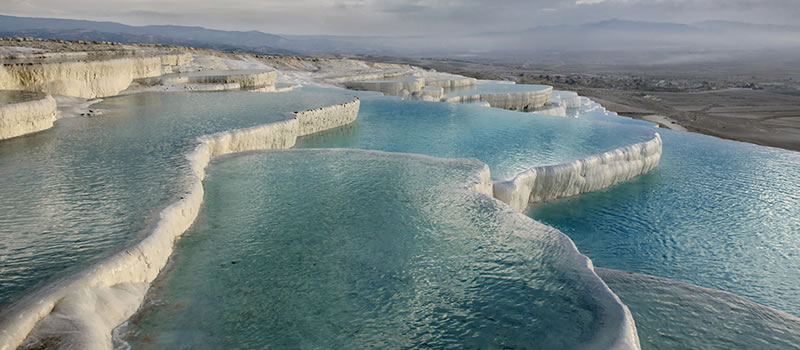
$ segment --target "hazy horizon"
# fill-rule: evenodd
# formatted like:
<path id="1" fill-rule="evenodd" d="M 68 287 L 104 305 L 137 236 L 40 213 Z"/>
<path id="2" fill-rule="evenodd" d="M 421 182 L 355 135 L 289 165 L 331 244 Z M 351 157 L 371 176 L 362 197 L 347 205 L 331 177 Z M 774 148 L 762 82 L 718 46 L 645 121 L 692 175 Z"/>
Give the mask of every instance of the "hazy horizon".
<path id="1" fill-rule="evenodd" d="M 211 29 L 243 31 L 258 31 L 282 35 L 429 36 L 449 37 L 491 32 L 522 30 L 543 25 L 570 25 L 617 19 L 632 21 L 662 22 L 688 24 L 716 20 L 763 24 L 796 25 L 796 18 L 800 17 L 800 7 L 791 0 L 756 1 L 752 0 L 547 0 L 480 1 L 476 0 L 460 1 L 445 0 L 387 1 L 353 0 L 342 1 L 298 0 L 290 3 L 273 1 L 235 0 L 220 4 L 214 1 L 174 1 L 168 2 L 129 0 L 115 1 L 113 5 L 95 0 L 80 0 L 67 2 L 50 0 L 11 0 L 3 10 L 4 14 L 14 16 L 109 21 L 137 26 L 146 25 L 169 25 L 198 26 Z"/>

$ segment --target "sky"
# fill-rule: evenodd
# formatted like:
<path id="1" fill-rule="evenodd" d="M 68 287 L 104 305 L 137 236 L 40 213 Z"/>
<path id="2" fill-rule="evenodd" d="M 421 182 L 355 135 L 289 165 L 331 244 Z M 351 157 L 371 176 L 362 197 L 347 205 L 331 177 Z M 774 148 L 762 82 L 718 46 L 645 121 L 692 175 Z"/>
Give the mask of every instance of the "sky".
<path id="1" fill-rule="evenodd" d="M 797 25 L 800 17 L 800 0 L 460 0 L 383 0 L 295 0 L 283 1 L 261 0 L 160 0 L 1 0 L 0 13 L 7 15 L 113 21 L 133 25 L 166 24 L 202 26 L 208 28 L 228 30 L 257 30 L 270 33 L 285 34 L 376 35 L 400 36 L 415 35 L 435 35 L 446 36 L 473 33 L 519 30 L 541 25 L 578 24 L 616 18 L 630 20 L 688 23 L 710 20 L 725 20 L 755 23 Z"/>

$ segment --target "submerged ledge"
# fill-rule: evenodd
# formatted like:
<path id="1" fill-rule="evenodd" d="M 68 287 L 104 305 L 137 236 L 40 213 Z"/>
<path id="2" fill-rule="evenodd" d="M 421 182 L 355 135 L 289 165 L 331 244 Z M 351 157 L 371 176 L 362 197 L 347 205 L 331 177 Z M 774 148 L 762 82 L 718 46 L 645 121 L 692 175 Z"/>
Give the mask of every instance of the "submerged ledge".
<path id="1" fill-rule="evenodd" d="M 350 123 L 356 120 L 360 102 L 357 97 L 349 102 L 295 113 L 294 119 L 199 137 L 199 145 L 188 156 L 192 171 L 190 183 L 181 199 L 162 210 L 155 228 L 137 244 L 121 251 L 81 272 L 72 279 L 63 279 L 25 297 L 11 306 L 0 318 L 0 350 L 14 349 L 28 342 L 46 338 L 56 338 L 78 348 L 87 349 L 110 349 L 112 342 L 112 329 L 127 319 L 138 309 L 150 284 L 165 265 L 172 251 L 174 243 L 193 223 L 201 207 L 204 196 L 202 181 L 205 175 L 205 168 L 214 156 L 252 150 L 286 148 L 293 146 L 297 137 Z"/>

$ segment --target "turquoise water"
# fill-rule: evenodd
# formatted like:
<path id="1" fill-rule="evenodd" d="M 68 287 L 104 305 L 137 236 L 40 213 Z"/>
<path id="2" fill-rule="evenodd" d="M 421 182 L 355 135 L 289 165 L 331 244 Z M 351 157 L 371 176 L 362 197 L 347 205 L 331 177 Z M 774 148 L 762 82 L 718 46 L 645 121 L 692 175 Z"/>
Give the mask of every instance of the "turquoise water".
<path id="1" fill-rule="evenodd" d="M 180 240 L 168 270 L 156 282 L 142 311 L 124 328 L 125 338 L 136 349 L 309 348 L 359 349 L 366 348 L 537 348 L 544 349 L 605 348 L 603 337 L 619 328 L 609 293 L 599 289 L 599 280 L 586 268 L 564 236 L 487 197 L 464 189 L 483 167 L 478 161 L 433 159 L 415 156 L 346 150 L 291 150 L 249 153 L 219 158 L 211 164 L 206 182 L 206 203 L 195 225 Z"/>
<path id="2" fill-rule="evenodd" d="M 111 98 L 92 108 L 107 110 L 102 116 L 61 119 L 51 130 L 0 142 L 0 287 L 0 308 L 45 282 L 66 275 L 68 271 L 84 267 L 137 239 L 155 220 L 160 210 L 179 196 L 184 188 L 183 180 L 187 172 L 185 154 L 196 146 L 196 136 L 230 129 L 257 125 L 291 117 L 290 112 L 346 101 L 350 96 L 319 90 L 303 90 L 282 94 L 265 94 L 242 92 L 196 93 L 147 93 Z"/>
<path id="3" fill-rule="evenodd" d="M 591 258 L 597 266 L 654 275 L 730 292 L 795 315 L 800 314 L 800 227 L 800 153 L 693 134 L 662 130 L 663 153 L 659 167 L 650 173 L 604 191 L 586 194 L 573 198 L 535 206 L 527 213 L 532 217 L 561 230 L 570 236 L 582 252 Z"/>
<path id="4" fill-rule="evenodd" d="M 298 139 L 297 148 L 333 147 L 366 149 L 424 154 L 438 157 L 457 158 L 475 158 L 489 165 L 494 179 L 501 180 L 507 179 L 533 166 L 563 163 L 651 139 L 657 129 L 650 127 L 634 127 L 620 128 L 619 124 L 544 116 L 536 116 L 524 113 L 464 104 L 410 101 L 403 101 L 395 98 L 366 95 L 362 99 L 357 125 L 351 125 Z"/>
<path id="5" fill-rule="evenodd" d="M 446 89 L 445 92 L 444 98 L 448 98 L 460 96 L 468 96 L 482 94 L 494 94 L 507 93 L 524 92 L 537 91 L 549 88 L 551 87 L 545 85 L 525 84 L 513 84 L 506 82 L 480 80 L 473 86 L 469 86 L 452 89 Z"/>
<path id="6" fill-rule="evenodd" d="M 495 210 L 495 203 L 464 192 L 443 191 L 463 182 L 476 168 L 470 161 L 435 162 L 411 158 L 313 151 L 297 159 L 269 152 L 222 158 L 211 167 L 205 210 L 151 296 L 145 312 L 137 316 L 128 339 L 141 347 L 171 348 L 184 341 L 206 348 L 272 344 L 289 347 L 365 347 L 374 343 L 386 347 L 513 347 L 534 344 L 552 348 L 571 348 L 599 333 L 599 303 L 573 261 L 564 258 L 546 228 Z M 143 94 L 112 98 L 94 108 L 107 110 L 101 117 L 60 120 L 52 130 L 0 142 L 0 308 L 36 287 L 96 261 L 137 239 L 153 224 L 157 213 L 181 194 L 186 168 L 185 153 L 195 146 L 195 136 L 287 118 L 292 111 L 343 102 L 349 98 L 335 91 L 306 88 L 286 94 L 255 94 L 246 92 Z M 597 266 L 647 273 L 727 291 L 800 316 L 800 220 L 799 153 L 659 129 L 664 139 L 664 157 L 656 171 L 607 190 L 534 207 L 528 214 L 566 232 Z M 599 108 L 580 112 L 582 120 L 545 117 L 468 105 L 403 101 L 359 92 L 363 98 L 358 123 L 299 139 L 298 147 L 347 147 L 477 159 L 491 165 L 493 179 L 506 179 L 532 166 L 564 162 L 650 139 L 654 131 L 651 123 L 619 118 Z M 764 339 L 778 345 L 796 343 L 797 323 L 757 305 L 722 299 L 718 293 L 676 283 L 609 273 L 609 284 L 631 307 L 646 348 L 739 348 Z M 314 290 L 325 282 L 334 290 Z M 267 253 L 277 261 L 257 260 Z M 274 285 L 254 278 L 260 273 Z"/>
<path id="7" fill-rule="evenodd" d="M 661 278 L 613 270 L 597 268 L 597 273 L 612 289 L 630 309 L 635 320 L 642 349 L 676 350 L 695 349 L 752 349 L 771 350 L 796 349 L 800 343 L 800 318 L 795 317 L 755 303 L 729 293 L 699 287 Z"/>

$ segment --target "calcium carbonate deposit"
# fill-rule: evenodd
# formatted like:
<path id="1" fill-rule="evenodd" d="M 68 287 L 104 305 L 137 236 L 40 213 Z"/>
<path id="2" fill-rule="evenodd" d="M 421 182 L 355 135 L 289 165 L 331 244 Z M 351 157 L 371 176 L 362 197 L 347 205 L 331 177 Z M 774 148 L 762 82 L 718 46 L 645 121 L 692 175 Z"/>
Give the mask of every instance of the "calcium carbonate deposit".
<path id="1" fill-rule="evenodd" d="M 654 333 L 689 334 L 695 329 L 714 331 L 657 309 L 678 300 L 695 300 L 687 312 L 722 303 L 777 317 L 764 324 L 756 318 L 737 319 L 758 331 L 757 338 L 790 345 L 799 333 L 796 318 L 730 297 L 716 303 L 713 291 L 606 270 L 597 275 L 593 262 L 560 230 L 532 220 L 537 210 L 615 191 L 639 179 L 659 176 L 663 153 L 673 147 L 652 124 L 625 119 L 578 95 L 544 86 L 482 81 L 410 66 L 302 57 L 258 57 L 234 53 L 112 45 L 113 49 L 90 52 L 59 52 L 15 49 L 3 59 L 0 82 L 0 104 L 0 252 L 5 265 L 0 274 L 0 350 L 23 348 L 105 349 L 132 348 L 282 348 L 446 348 L 639 349 L 642 333 L 648 346 L 714 346 L 714 341 L 665 343 Z M 653 309 L 636 297 L 640 286 L 652 286 Z M 786 155 L 779 152 L 762 155 L 766 163 Z M 735 313 L 722 312 L 713 317 L 736 319 Z M 565 223 L 568 235 L 580 237 Z M 790 253 L 786 266 L 796 266 Z"/>
<path id="2" fill-rule="evenodd" d="M 10 90 L 12 91 L 0 91 L 0 140 L 14 137 L 51 128 L 56 118 L 57 110 L 57 105 L 55 100 L 52 96 L 39 93 L 30 93 Z"/>

